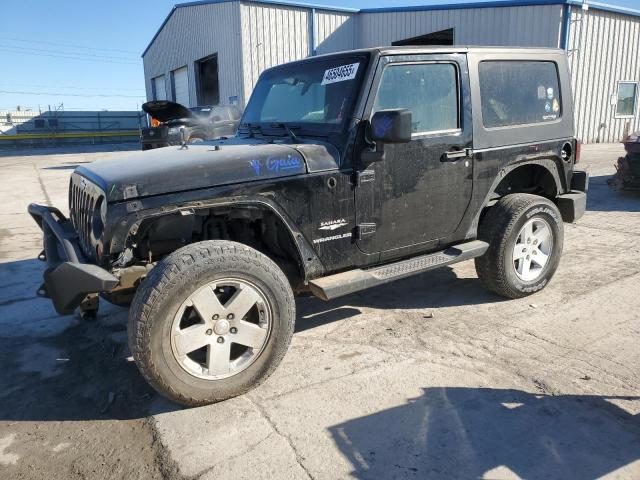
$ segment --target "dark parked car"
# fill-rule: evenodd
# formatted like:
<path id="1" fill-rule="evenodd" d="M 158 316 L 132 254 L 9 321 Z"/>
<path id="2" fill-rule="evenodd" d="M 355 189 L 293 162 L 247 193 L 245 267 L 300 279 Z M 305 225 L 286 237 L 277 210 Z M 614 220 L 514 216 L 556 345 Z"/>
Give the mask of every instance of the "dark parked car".
<path id="1" fill-rule="evenodd" d="M 235 106 L 204 106 L 187 108 L 180 104 L 169 101 L 151 101 L 142 105 L 142 109 L 152 117 L 158 125 L 142 129 L 141 148 L 145 150 L 173 145 L 180 145 L 184 142 L 189 144 L 226 137 L 235 136 L 241 115 L 239 108 Z"/>
<path id="2" fill-rule="evenodd" d="M 260 75 L 235 137 L 192 146 L 151 151 L 78 166 L 70 182 L 70 220 L 52 206 L 30 205 L 29 212 L 43 229 L 45 270 L 40 295 L 50 298 L 59 314 L 96 309 L 96 294 L 121 305 L 133 298 L 129 315 L 129 344 L 141 373 L 163 396 L 187 405 L 201 405 L 240 395 L 266 379 L 284 357 L 292 336 L 296 315 L 295 295 L 309 294 L 327 300 L 472 258 L 479 278 L 489 290 L 511 299 L 528 296 L 546 287 L 559 265 L 563 246 L 563 223 L 579 220 L 586 208 L 587 173 L 575 170 L 579 148 L 574 133 L 572 97 L 566 52 L 561 50 L 445 47 L 388 47 L 319 56 L 271 68 Z"/>

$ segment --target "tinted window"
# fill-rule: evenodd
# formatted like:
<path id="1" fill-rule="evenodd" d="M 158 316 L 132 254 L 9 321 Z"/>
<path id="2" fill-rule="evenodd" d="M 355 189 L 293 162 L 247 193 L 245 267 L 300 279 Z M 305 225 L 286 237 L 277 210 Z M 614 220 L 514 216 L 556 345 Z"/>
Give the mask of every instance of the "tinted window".
<path id="1" fill-rule="evenodd" d="M 636 94 L 637 84 L 629 82 L 619 82 L 616 115 L 619 116 L 632 116 L 635 114 L 636 104 Z"/>
<path id="2" fill-rule="evenodd" d="M 393 65 L 389 66 L 384 70 L 374 106 L 374 113 L 379 110 L 405 108 L 412 112 L 412 129 L 413 133 L 444 131 L 458 128 L 458 98 L 457 75 L 456 67 L 452 64 L 413 64 Z"/>
<path id="3" fill-rule="evenodd" d="M 485 127 L 497 127 L 549 122 L 557 120 L 561 115 L 561 97 L 559 87 L 558 71 L 554 62 L 502 61 L 486 61 L 479 64 L 479 74 L 483 123 Z"/>

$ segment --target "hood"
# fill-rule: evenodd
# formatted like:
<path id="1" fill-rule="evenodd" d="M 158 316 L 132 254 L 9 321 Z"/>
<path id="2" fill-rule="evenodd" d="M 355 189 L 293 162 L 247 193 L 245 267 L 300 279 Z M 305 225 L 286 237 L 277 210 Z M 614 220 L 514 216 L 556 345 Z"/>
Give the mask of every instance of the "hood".
<path id="1" fill-rule="evenodd" d="M 217 145 L 211 144 L 191 145 L 186 150 L 176 146 L 137 152 L 126 156 L 101 160 L 77 168 L 76 172 L 92 181 L 105 191 L 109 202 L 114 202 L 141 197 L 196 189 L 241 182 L 254 181 L 301 174 L 307 172 L 307 165 L 304 155 L 290 145 L 256 143 L 258 144 L 245 144 Z"/>
<path id="2" fill-rule="evenodd" d="M 163 100 L 156 101 L 145 102 L 142 106 L 142 110 L 161 122 L 166 122 L 171 120 L 184 119 L 191 119 L 195 118 L 194 114 L 188 109 L 182 105 L 171 101 Z"/>

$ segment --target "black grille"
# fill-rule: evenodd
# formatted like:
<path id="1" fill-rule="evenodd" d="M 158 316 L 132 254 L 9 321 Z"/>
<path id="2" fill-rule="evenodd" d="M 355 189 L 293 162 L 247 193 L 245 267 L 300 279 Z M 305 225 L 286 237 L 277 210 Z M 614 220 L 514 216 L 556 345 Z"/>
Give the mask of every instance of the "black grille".
<path id="1" fill-rule="evenodd" d="M 71 177 L 69 192 L 69 202 L 70 218 L 79 238 L 79 242 L 84 254 L 89 258 L 95 257 L 95 253 L 94 248 L 96 244 L 96 240 L 93 235 L 92 222 L 94 210 L 100 208 L 100 204 L 103 196 L 99 188 L 81 176 L 74 173 Z"/>

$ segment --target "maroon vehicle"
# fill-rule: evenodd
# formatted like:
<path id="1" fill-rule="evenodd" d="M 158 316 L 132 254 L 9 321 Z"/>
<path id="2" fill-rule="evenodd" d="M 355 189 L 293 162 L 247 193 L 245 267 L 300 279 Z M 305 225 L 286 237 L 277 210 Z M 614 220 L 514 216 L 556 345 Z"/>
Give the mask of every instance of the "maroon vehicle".
<path id="1" fill-rule="evenodd" d="M 632 134 L 623 142 L 627 153 L 626 156 L 619 158 L 616 166 L 617 173 L 609 182 L 610 185 L 627 190 L 640 190 L 640 131 Z"/>

